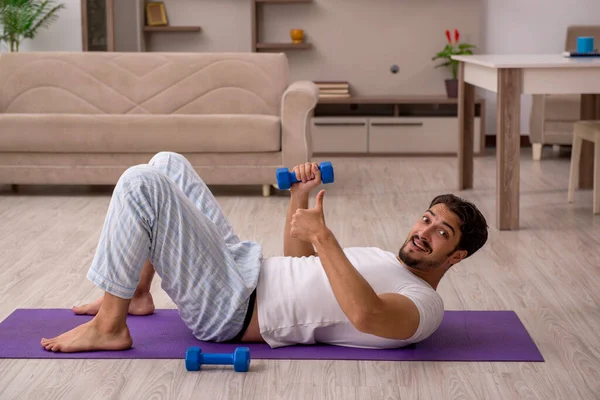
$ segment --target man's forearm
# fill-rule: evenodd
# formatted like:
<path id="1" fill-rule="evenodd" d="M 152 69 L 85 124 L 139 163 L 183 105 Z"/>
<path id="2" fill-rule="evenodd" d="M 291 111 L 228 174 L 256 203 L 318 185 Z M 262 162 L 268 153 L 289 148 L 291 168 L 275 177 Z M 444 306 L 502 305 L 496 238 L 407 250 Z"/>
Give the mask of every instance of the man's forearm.
<path id="1" fill-rule="evenodd" d="M 320 259 L 331 286 L 334 294 L 342 310 L 359 331 L 366 318 L 379 310 L 382 302 L 369 284 L 355 268 L 348 259 L 331 231 L 327 230 L 314 239 L 314 244 L 319 254 Z"/>
<path id="2" fill-rule="evenodd" d="M 300 257 L 305 256 L 310 256 L 316 254 L 312 244 L 296 238 L 293 238 L 290 233 L 291 229 L 291 219 L 297 209 L 308 209 L 308 201 L 309 193 L 291 193 L 290 203 L 288 208 L 284 232 L 284 256 Z"/>

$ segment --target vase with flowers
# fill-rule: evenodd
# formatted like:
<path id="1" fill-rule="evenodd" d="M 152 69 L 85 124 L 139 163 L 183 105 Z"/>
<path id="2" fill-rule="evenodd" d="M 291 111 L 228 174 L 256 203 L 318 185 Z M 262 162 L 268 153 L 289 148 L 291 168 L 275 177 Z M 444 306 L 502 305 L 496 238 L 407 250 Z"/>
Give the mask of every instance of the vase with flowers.
<path id="1" fill-rule="evenodd" d="M 474 45 L 466 43 L 459 43 L 460 35 L 458 30 L 454 28 L 454 37 L 453 39 L 450 30 L 446 30 L 447 43 L 442 51 L 438 52 L 432 59 L 432 61 L 441 59 L 443 62 L 435 66 L 435 68 L 445 67 L 449 67 L 452 75 L 452 79 L 445 79 L 446 89 L 448 97 L 457 97 L 458 93 L 458 61 L 452 59 L 451 56 L 456 55 L 472 55 L 472 49 L 477 48 Z"/>

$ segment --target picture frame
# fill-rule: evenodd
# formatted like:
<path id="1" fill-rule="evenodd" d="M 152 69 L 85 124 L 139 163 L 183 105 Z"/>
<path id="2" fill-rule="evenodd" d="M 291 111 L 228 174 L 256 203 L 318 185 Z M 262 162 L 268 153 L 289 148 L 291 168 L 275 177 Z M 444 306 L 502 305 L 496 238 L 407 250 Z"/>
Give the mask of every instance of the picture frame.
<path id="1" fill-rule="evenodd" d="M 146 12 L 147 26 L 167 26 L 168 23 L 165 6 L 163 2 L 150 2 L 146 4 Z"/>

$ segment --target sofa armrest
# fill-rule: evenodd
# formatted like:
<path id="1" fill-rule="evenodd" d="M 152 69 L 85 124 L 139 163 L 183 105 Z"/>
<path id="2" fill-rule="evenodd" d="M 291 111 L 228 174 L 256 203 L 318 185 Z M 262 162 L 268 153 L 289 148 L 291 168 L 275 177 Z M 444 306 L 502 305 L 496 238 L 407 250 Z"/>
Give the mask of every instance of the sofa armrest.
<path id="1" fill-rule="evenodd" d="M 310 161 L 312 154 L 312 148 L 310 135 L 309 122 L 319 97 L 319 91 L 317 85 L 310 81 L 298 81 L 291 84 L 283 94 L 281 115 L 282 131 L 282 161 L 284 166 L 291 168 L 298 164 Z"/>

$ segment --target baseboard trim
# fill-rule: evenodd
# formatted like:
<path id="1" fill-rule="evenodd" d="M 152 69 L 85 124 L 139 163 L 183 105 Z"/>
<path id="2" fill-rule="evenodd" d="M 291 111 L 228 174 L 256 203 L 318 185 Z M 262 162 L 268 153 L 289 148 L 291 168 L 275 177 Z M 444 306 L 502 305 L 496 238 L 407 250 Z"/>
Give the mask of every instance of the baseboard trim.
<path id="1" fill-rule="evenodd" d="M 496 147 L 496 140 L 497 136 L 495 135 L 486 135 L 485 138 L 485 147 Z M 531 147 L 531 143 L 529 139 L 529 135 L 521 135 L 520 138 L 520 146 L 523 147 Z"/>

